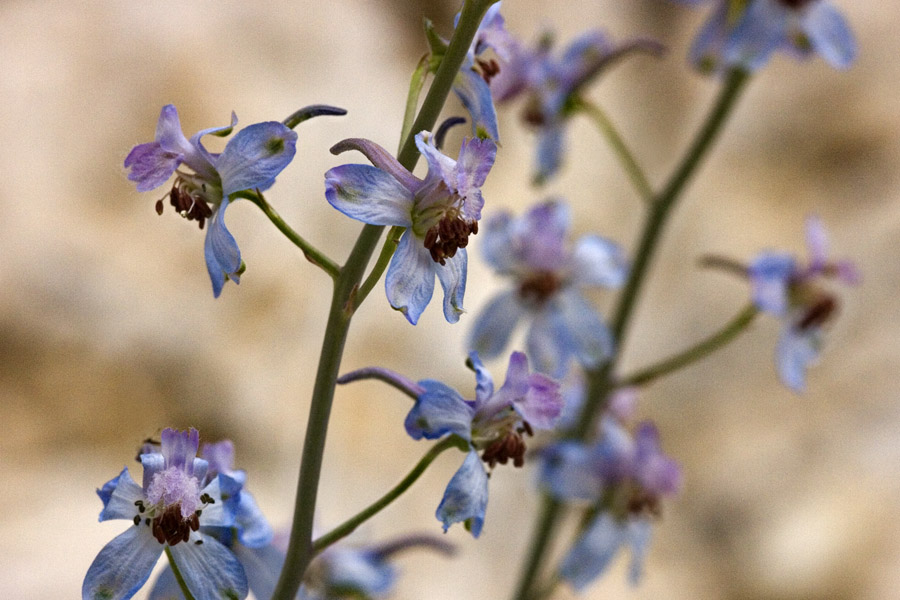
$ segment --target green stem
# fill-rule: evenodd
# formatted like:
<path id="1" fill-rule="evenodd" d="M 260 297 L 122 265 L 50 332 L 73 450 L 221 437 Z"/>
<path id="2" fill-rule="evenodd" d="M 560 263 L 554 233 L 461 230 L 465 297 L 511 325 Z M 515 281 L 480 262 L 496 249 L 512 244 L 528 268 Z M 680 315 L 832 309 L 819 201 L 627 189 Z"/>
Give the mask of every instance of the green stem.
<path id="1" fill-rule="evenodd" d="M 610 392 L 614 387 L 613 376 L 638 296 L 665 223 L 680 194 L 711 146 L 749 78 L 749 73 L 739 70 L 730 72 L 709 114 L 681 162 L 653 203 L 647 215 L 630 274 L 615 310 L 611 328 L 617 347 L 612 357 L 589 373 L 586 401 L 578 424 L 572 433 L 573 437 L 584 440 L 589 436 L 596 418 L 605 405 Z M 543 509 L 536 527 L 529 558 L 521 574 L 515 598 L 525 600 L 531 597 L 531 589 L 536 581 L 561 511 L 561 503 L 545 497 Z"/>
<path id="2" fill-rule="evenodd" d="M 341 539 L 349 535 L 360 525 L 384 509 L 411 487 L 437 457 L 444 451 L 453 447 L 460 447 L 461 438 L 453 436 L 444 439 L 431 448 L 419 461 L 406 477 L 382 497 L 362 511 L 328 533 L 315 540 L 313 544 L 313 552 L 317 554 Z"/>
<path id="3" fill-rule="evenodd" d="M 328 425 L 338 372 L 351 318 L 357 305 L 356 298 L 360 282 L 383 231 L 383 226 L 365 224 L 347 260 L 334 282 L 334 289 L 314 386 L 301 461 L 292 526 L 284 567 L 271 600 L 294 600 L 305 572 L 314 555 L 312 543 L 312 527 Z M 436 122 L 458 70 L 462 64 L 483 16 L 492 1 L 467 0 L 464 4 L 458 25 L 413 127 L 413 131 L 432 128 Z M 397 159 L 408 170 L 413 170 L 419 155 L 410 134 Z"/>
<path id="4" fill-rule="evenodd" d="M 308 261 L 324 270 L 332 279 L 336 279 L 340 272 L 340 267 L 332 260 L 306 240 L 285 222 L 277 212 L 265 199 L 262 193 L 257 190 L 256 192 L 240 192 L 234 195 L 249 200 L 259 207 L 274 225 L 293 243 L 301 250 Z"/>
<path id="5" fill-rule="evenodd" d="M 374 266 L 359 290 L 357 303 L 361 303 L 369 294 L 378 282 L 386 269 L 396 249 L 400 237 L 406 228 L 399 226 L 395 226 L 390 229 L 383 246 Z"/>
<path id="6" fill-rule="evenodd" d="M 758 309 L 752 304 L 746 307 L 719 331 L 691 347 L 671 357 L 619 380 L 618 387 L 643 385 L 665 375 L 669 374 L 706 357 L 738 337 L 752 322 L 758 313 Z"/>
<path id="7" fill-rule="evenodd" d="M 172 554 L 169 546 L 165 544 L 164 550 L 175 578 L 186 600 L 195 600 L 187 585 L 181 572 Z"/>
<path id="8" fill-rule="evenodd" d="M 421 92 L 423 88 L 429 63 L 429 55 L 425 54 L 420 60 L 412 75 L 405 108 L 400 140 L 400 147 L 398 151 L 402 148 L 402 143 L 409 137 L 413 124 L 413 120 L 416 115 L 416 109 Z"/>
<path id="9" fill-rule="evenodd" d="M 588 101 L 583 98 L 577 98 L 573 107 L 591 118 L 600 131 L 605 137 L 629 178 L 643 200 L 649 204 L 653 201 L 654 193 L 647 177 L 617 129 L 608 116 L 599 106 Z"/>

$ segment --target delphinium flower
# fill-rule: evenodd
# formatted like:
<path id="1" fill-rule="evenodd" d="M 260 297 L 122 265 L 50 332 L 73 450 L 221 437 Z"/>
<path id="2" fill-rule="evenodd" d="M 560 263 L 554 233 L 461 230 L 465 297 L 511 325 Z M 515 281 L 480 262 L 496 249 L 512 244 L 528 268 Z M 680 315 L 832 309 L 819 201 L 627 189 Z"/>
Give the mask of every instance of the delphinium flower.
<path id="1" fill-rule="evenodd" d="M 255 597 L 263 599 L 271 597 L 284 560 L 283 553 L 272 546 L 273 530 L 259 509 L 252 495 L 244 488 L 246 473 L 242 470 L 234 470 L 234 445 L 229 439 L 210 444 L 204 444 L 201 450 L 201 457 L 209 463 L 204 483 L 219 477 L 221 495 L 225 506 L 234 516 L 234 522 L 228 527 L 207 525 L 201 525 L 201 532 L 216 539 L 231 550 L 244 568 L 250 590 Z M 170 567 L 166 567 L 160 575 L 151 591 L 150 600 L 180 600 L 182 593 Z"/>
<path id="2" fill-rule="evenodd" d="M 559 568 L 559 576 L 579 592 L 605 571 L 618 552 L 625 548 L 630 549 L 629 582 L 638 583 L 650 541 L 653 520 L 661 515 L 660 499 L 678 492 L 680 485 L 680 470 L 675 462 L 661 452 L 657 428 L 650 422 L 639 422 L 633 435 L 625 426 L 624 414 L 620 405 L 616 410 L 609 410 L 601 422 L 599 439 L 591 444 L 569 441 L 559 442 L 541 450 L 541 484 L 550 495 L 565 502 L 585 503 L 597 512 L 564 558 Z"/>
<path id="3" fill-rule="evenodd" d="M 572 115 L 579 95 L 589 83 L 617 59 L 632 52 L 640 51 L 658 54 L 663 50 L 659 43 L 646 39 L 636 39 L 617 44 L 600 31 L 592 30 L 581 35 L 573 41 L 558 55 L 553 52 L 551 36 L 545 35 L 532 49 L 514 41 L 508 44 L 508 64 L 491 79 L 490 86 L 493 97 L 499 104 L 523 95 L 527 97 L 523 117 L 524 121 L 537 129 L 538 137 L 534 180 L 539 184 L 556 174 L 562 164 L 566 123 Z"/>
<path id="4" fill-rule="evenodd" d="M 83 583 L 82 594 L 84 600 L 114 600 L 131 598 L 145 583 L 163 550 L 174 561 L 190 593 L 197 599 L 244 598 L 248 592 L 248 582 L 243 568 L 233 553 L 213 536 L 204 532 L 207 527 L 233 527 L 234 515 L 221 488 L 219 477 L 208 478 L 208 461 L 196 457 L 200 436 L 195 428 L 184 432 L 165 428 L 161 434 L 159 452 L 144 452 L 138 457 L 143 467 L 143 485 L 139 485 L 131 478 L 127 467 L 115 478 L 106 483 L 98 492 L 104 506 L 99 520 L 125 519 L 134 524 L 106 545 L 91 564 Z"/>
<path id="5" fill-rule="evenodd" d="M 387 297 L 392 307 L 402 313 L 414 325 L 433 295 L 435 276 L 444 290 L 444 314 L 447 322 L 456 323 L 462 313 L 467 271 L 466 246 L 470 235 L 476 235 L 484 201 L 480 190 L 495 159 L 496 147 L 493 141 L 475 138 L 464 140 L 456 161 L 437 150 L 431 132 L 420 132 L 415 139 L 418 148 L 428 162 L 428 172 L 424 180 L 420 180 L 407 170 L 381 146 L 365 139 L 347 139 L 332 148 L 333 154 L 355 149 L 362 152 L 375 166 L 357 164 L 343 165 L 329 170 L 325 176 L 327 200 L 338 210 L 351 217 L 370 224 L 406 227 L 389 265 L 385 280 Z"/>
<path id="6" fill-rule="evenodd" d="M 131 170 L 127 178 L 137 183 L 138 192 L 148 191 L 163 185 L 175 174 L 175 181 L 168 195 L 169 202 L 183 218 L 197 221 L 201 230 L 209 220 L 205 241 L 204 253 L 215 296 L 219 296 L 227 278 L 237 283 L 242 270 L 242 260 L 236 241 L 225 225 L 224 216 L 232 194 L 253 189 L 265 190 L 273 184 L 276 177 L 294 158 L 297 134 L 280 122 L 264 122 L 251 125 L 241 130 L 229 141 L 221 154 L 211 153 L 202 144 L 203 135 L 224 137 L 230 134 L 238 121 L 233 112 L 230 126 L 202 130 L 188 139 L 183 135 L 176 107 L 167 104 L 161 111 L 154 141 L 135 146 L 126 158 L 124 165 Z M 156 204 L 157 213 L 163 214 L 164 202 L 161 198 Z"/>
<path id="7" fill-rule="evenodd" d="M 486 222 L 483 247 L 486 260 L 499 274 L 512 278 L 513 287 L 494 297 L 477 317 L 468 345 L 487 359 L 499 355 L 507 345 L 518 322 L 530 321 L 526 342 L 527 353 L 537 370 L 561 378 L 573 357 L 583 366 L 595 366 L 612 351 L 614 342 L 608 329 L 597 312 L 583 295 L 584 288 L 621 286 L 627 270 L 623 253 L 618 245 L 597 235 L 585 235 L 572 245 L 568 241 L 571 217 L 567 205 L 557 201 L 548 201 L 533 207 L 524 216 L 516 218 L 507 213 L 495 214 Z"/>
<path id="8" fill-rule="evenodd" d="M 784 50 L 800 58 L 807 58 L 816 52 L 835 68 L 848 68 L 853 62 L 857 52 L 853 34 L 840 12 L 827 0 L 715 0 L 717 5 L 695 41 L 690 52 L 690 59 L 695 66 L 705 72 L 717 72 L 737 68 L 753 71 L 765 65 L 776 50 Z M 703 0 L 675 0 L 687 4 L 698 4 Z"/>
<path id="9" fill-rule="evenodd" d="M 416 383 L 392 371 L 382 368 L 368 368 L 346 374 L 337 381 L 343 383 L 365 378 L 377 378 L 389 382 L 416 400 L 405 421 L 406 432 L 414 439 L 436 439 L 455 435 L 466 452 L 464 462 L 450 480 L 435 515 L 442 522 L 445 532 L 453 523 L 462 522 L 475 538 L 480 534 L 484 521 L 488 497 L 488 475 L 482 462 L 490 469 L 511 461 L 516 468 L 524 465 L 526 446 L 525 437 L 533 435 L 534 429 L 549 429 L 555 426 L 564 405 L 557 382 L 543 374 L 529 371 L 528 358 L 521 352 L 512 352 L 503 386 L 495 391 L 493 379 L 474 351 L 468 361 L 476 376 L 475 400 L 466 400 L 455 390 L 437 380 L 422 380 Z"/>
<path id="10" fill-rule="evenodd" d="M 752 286 L 753 301 L 760 310 L 770 313 L 781 319 L 783 324 L 776 349 L 776 362 L 779 375 L 784 384 L 795 391 L 802 391 L 805 387 L 805 374 L 807 367 L 817 359 L 821 348 L 823 333 L 822 328 L 836 315 L 839 303 L 835 295 L 821 286 L 822 280 L 833 279 L 850 286 L 859 282 L 859 275 L 854 264 L 846 260 L 830 261 L 827 256 L 827 235 L 821 220 L 812 216 L 806 222 L 806 238 L 810 261 L 804 265 L 790 254 L 771 251 L 763 252 L 753 260 L 747 270 Z"/>

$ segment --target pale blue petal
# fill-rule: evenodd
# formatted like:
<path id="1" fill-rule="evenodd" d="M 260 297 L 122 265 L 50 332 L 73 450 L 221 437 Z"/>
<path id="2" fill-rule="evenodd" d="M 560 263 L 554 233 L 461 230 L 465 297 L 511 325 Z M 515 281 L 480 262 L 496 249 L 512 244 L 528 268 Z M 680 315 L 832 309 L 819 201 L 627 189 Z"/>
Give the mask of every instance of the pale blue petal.
<path id="1" fill-rule="evenodd" d="M 366 223 L 376 225 L 410 227 L 414 196 L 403 184 L 386 172 L 373 166 L 357 164 L 352 164 L 331 168 L 325 175 L 325 194 L 328 201 L 333 207 L 348 216 Z"/>
<path id="2" fill-rule="evenodd" d="M 518 293 L 515 289 L 498 294 L 488 303 L 477 317 L 470 333 L 468 347 L 488 359 L 498 356 L 507 346 L 512 333 L 525 311 L 518 300 Z"/>
<path id="3" fill-rule="evenodd" d="M 99 517 L 100 521 L 115 519 L 133 519 L 138 513 L 135 502 L 145 499 L 143 488 L 132 479 L 126 466 L 117 478 L 108 483 L 115 482 L 115 486 L 110 490 L 105 484 L 103 489 L 98 491 L 104 501 L 104 507 Z M 105 491 L 110 493 L 107 495 L 101 492 Z"/>
<path id="4" fill-rule="evenodd" d="M 428 165 L 428 173 L 422 187 L 433 186 L 441 181 L 450 189 L 455 189 L 458 181 L 456 161 L 443 153 L 435 147 L 434 136 L 429 131 L 422 131 L 415 135 L 415 142 L 418 150 L 425 158 Z M 420 192 L 420 198 L 427 195 Z"/>
<path id="5" fill-rule="evenodd" d="M 423 380 L 418 382 L 425 390 L 406 417 L 405 426 L 407 433 L 414 439 L 436 439 L 448 434 L 456 434 L 467 440 L 471 439 L 472 420 L 475 410 L 453 389 L 440 382 L 432 380 Z"/>
<path id="6" fill-rule="evenodd" d="M 148 600 L 184 600 L 184 595 L 178 583 L 170 566 L 166 565 L 154 584 L 148 597 Z"/>
<path id="7" fill-rule="evenodd" d="M 648 552 L 652 534 L 652 524 L 650 520 L 645 518 L 631 518 L 627 524 L 627 533 L 628 543 L 631 549 L 631 558 L 628 569 L 628 580 L 631 585 L 635 586 L 639 584 L 643 573 L 643 566 Z"/>
<path id="8" fill-rule="evenodd" d="M 760 68 L 767 62 L 774 51 L 788 41 L 788 8 L 773 0 L 753 0 L 741 19 L 728 38 L 724 50 L 726 61 L 729 65 L 742 66 L 751 72 Z"/>
<path id="9" fill-rule="evenodd" d="M 491 214 L 484 222 L 481 238 L 481 248 L 484 259 L 490 266 L 500 274 L 511 274 L 518 262 L 518 255 L 516 251 L 515 234 L 515 226 L 516 220 L 507 211 Z"/>
<path id="10" fill-rule="evenodd" d="M 243 567 L 248 581 L 250 590 L 258 600 L 267 600 L 271 598 L 280 575 L 285 558 L 283 553 L 271 545 L 258 548 L 249 548 L 239 544 L 234 547 L 235 554 Z"/>
<path id="11" fill-rule="evenodd" d="M 238 539 L 242 545 L 253 548 L 263 547 L 269 544 L 274 536 L 274 532 L 271 526 L 260 510 L 253 496 L 248 491 L 241 491 L 240 500 L 235 517 L 235 524 L 238 530 Z"/>
<path id="12" fill-rule="evenodd" d="M 486 402 L 494 393 L 494 383 L 493 378 L 490 373 L 481 360 L 477 351 L 473 351 L 469 353 L 469 360 L 476 376 L 476 398 L 474 403 L 476 410 Z"/>
<path id="13" fill-rule="evenodd" d="M 450 324 L 458 322 L 461 314 L 465 311 L 463 306 L 467 277 L 467 253 L 464 248 L 460 248 L 453 257 L 445 259 L 445 265 L 434 263 L 433 268 L 444 291 L 443 310 L 445 318 Z"/>
<path id="14" fill-rule="evenodd" d="M 155 135 L 155 141 L 159 143 L 163 150 L 173 153 L 188 155 L 195 152 L 195 146 L 185 138 L 180 124 L 180 120 L 175 105 L 169 104 L 162 108 L 157 124 Z"/>
<path id="15" fill-rule="evenodd" d="M 415 325 L 433 295 L 435 281 L 435 264 L 429 252 L 408 228 L 401 238 L 389 265 L 385 280 L 386 294 L 389 302 L 393 308 L 402 312 L 409 322 Z"/>
<path id="16" fill-rule="evenodd" d="M 621 247 L 616 243 L 597 235 L 586 235 L 578 240 L 575 246 L 572 258 L 572 275 L 576 282 L 582 285 L 607 287 L 612 288 L 623 285 L 628 271 L 628 266 L 625 254 Z"/>
<path id="17" fill-rule="evenodd" d="M 627 530 L 623 524 L 619 522 L 607 512 L 603 512 L 593 522 L 589 528 L 576 543 L 565 558 L 560 568 L 560 577 L 569 582 L 577 592 L 581 592 L 595 579 L 605 571 L 621 546 L 626 542 Z"/>
<path id="18" fill-rule="evenodd" d="M 83 583 L 82 592 L 82 600 L 124 600 L 132 597 L 146 582 L 163 549 L 162 545 L 155 540 L 147 527 L 131 525 L 126 531 L 115 538 L 102 549 L 90 566 Z"/>
<path id="19" fill-rule="evenodd" d="M 488 497 L 488 477 L 476 451 L 471 450 L 467 455 L 462 465 L 452 478 L 447 487 L 441 502 L 436 512 L 436 517 L 443 523 L 444 532 L 454 523 L 468 521 L 467 528 L 476 539 L 480 534 L 484 521 Z"/>
<path id="20" fill-rule="evenodd" d="M 788 287 L 791 278 L 796 271 L 796 263 L 794 258 L 789 254 L 773 252 L 763 252 L 750 264 L 748 271 L 751 281 L 753 302 L 761 310 L 769 312 L 777 316 L 782 316 L 786 313 L 788 306 Z"/>
<path id="21" fill-rule="evenodd" d="M 545 310 L 550 314 L 551 325 L 557 346 L 563 353 L 574 355 L 582 366 L 593 367 L 612 353 L 614 345 L 611 333 L 591 304 L 575 290 L 570 289 L 559 292 L 548 302 L 552 305 Z M 560 378 L 565 373 L 557 371 L 549 374 Z"/>
<path id="22" fill-rule="evenodd" d="M 395 571 L 389 564 L 377 558 L 373 553 L 362 550 L 346 548 L 334 548 L 321 559 L 327 562 L 327 577 L 329 587 L 342 591 L 353 590 L 365 598 L 378 597 L 383 595 L 390 591 L 395 581 Z"/>
<path id="23" fill-rule="evenodd" d="M 247 579 L 243 568 L 234 554 L 227 548 L 211 536 L 199 532 L 192 534 L 188 542 L 180 543 L 170 547 L 172 555 L 189 589 L 196 600 L 244 599 L 249 591 Z M 198 545 L 196 541 L 203 541 Z"/>
<path id="24" fill-rule="evenodd" d="M 526 341 L 527 354 L 530 358 L 536 371 L 547 373 L 553 376 L 560 376 L 565 373 L 568 368 L 568 360 L 572 354 L 570 350 L 560 346 L 558 339 L 560 337 L 554 327 L 554 322 L 547 311 L 541 311 L 534 316 L 527 332 Z"/>
<path id="25" fill-rule="evenodd" d="M 226 485 L 229 493 L 235 491 L 235 488 L 229 484 L 235 481 L 227 476 L 220 474 L 209 483 L 202 491 L 212 497 L 216 501 L 206 506 L 203 510 L 200 520 L 201 526 L 208 527 L 229 527 L 233 525 L 235 521 L 234 507 L 237 505 L 237 502 L 226 501 L 222 500 L 223 492 L 221 488 L 222 480 L 226 481 Z M 224 495 L 228 496 L 228 492 Z"/>
<path id="26" fill-rule="evenodd" d="M 540 184 L 556 174 L 562 163 L 562 156 L 564 144 L 564 126 L 562 120 L 556 120 L 541 127 L 538 132 L 535 181 Z"/>
<path id="27" fill-rule="evenodd" d="M 565 501 L 575 500 L 593 502 L 599 500 L 604 489 L 604 480 L 598 467 L 598 455 L 592 448 L 578 442 L 566 441 L 554 444 L 540 451 L 540 467 L 539 480 L 543 488 L 557 499 Z"/>
<path id="28" fill-rule="evenodd" d="M 825 0 L 821 0 L 809 6 L 803 18 L 803 28 L 814 48 L 828 63 L 837 68 L 842 69 L 848 68 L 854 62 L 857 52 L 856 44 L 853 34 L 845 20 L 838 10 Z"/>
<path id="29" fill-rule="evenodd" d="M 159 451 L 140 454 L 140 459 L 143 469 L 143 477 L 142 481 L 144 490 L 148 489 L 152 481 L 155 474 L 164 470 L 166 466 L 165 462 L 165 458 Z"/>
<path id="30" fill-rule="evenodd" d="M 241 266 L 241 255 L 236 241 L 225 225 L 224 214 L 229 202 L 227 198 L 225 198 L 210 220 L 205 239 L 204 252 L 208 270 L 211 280 L 215 298 L 220 295 L 225 282 L 226 276 L 239 284 L 239 277 L 237 273 Z"/>
<path id="31" fill-rule="evenodd" d="M 520 259 L 524 266 L 533 271 L 542 271 L 554 273 L 566 267 L 571 259 L 567 244 L 567 237 L 571 224 L 571 213 L 567 204 L 557 201 L 546 201 L 534 206 L 519 220 L 516 238 L 519 243 Z"/>
<path id="32" fill-rule="evenodd" d="M 479 73 L 469 64 L 462 67 L 454 80 L 453 90 L 471 116 L 473 128 L 473 133 L 476 137 L 489 138 L 495 141 L 499 141 L 499 136 L 496 111 L 493 102 L 489 85 Z"/>
<path id="33" fill-rule="evenodd" d="M 530 373 L 527 379 L 528 388 L 524 396 L 518 399 L 515 405 L 518 411 L 533 428 L 547 430 L 554 428 L 560 420 L 564 405 L 564 400 L 561 394 L 559 382 L 541 373 Z"/>
<path id="34" fill-rule="evenodd" d="M 798 330 L 788 322 L 783 328 L 778 341 L 776 351 L 776 366 L 782 383 L 799 394 L 805 390 L 805 378 L 807 367 L 818 359 L 821 344 L 821 331 L 815 327 L 804 330 Z"/>
<path id="35" fill-rule="evenodd" d="M 297 133 L 278 122 L 264 122 L 251 125 L 241 130 L 228 143 L 223 152 L 214 162 L 221 178 L 223 195 L 227 196 L 235 192 L 257 188 L 263 189 L 272 183 L 277 175 L 290 163 L 296 152 Z"/>
<path id="36" fill-rule="evenodd" d="M 729 34 L 728 17 L 728 2 L 721 2 L 704 25 L 693 43 L 689 52 L 689 62 L 702 71 L 711 71 L 718 70 L 721 65 L 725 45 Z"/>

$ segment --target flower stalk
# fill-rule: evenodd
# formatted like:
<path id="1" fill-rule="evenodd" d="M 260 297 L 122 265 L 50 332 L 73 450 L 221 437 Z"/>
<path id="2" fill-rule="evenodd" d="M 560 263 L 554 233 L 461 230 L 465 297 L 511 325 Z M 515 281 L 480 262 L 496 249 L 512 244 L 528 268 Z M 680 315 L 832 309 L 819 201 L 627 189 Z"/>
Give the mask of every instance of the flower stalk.
<path id="1" fill-rule="evenodd" d="M 169 546 L 165 546 L 164 550 L 173 574 L 178 584 L 180 589 L 184 596 L 185 600 L 195 600 L 194 596 L 192 595 L 172 553 Z"/>

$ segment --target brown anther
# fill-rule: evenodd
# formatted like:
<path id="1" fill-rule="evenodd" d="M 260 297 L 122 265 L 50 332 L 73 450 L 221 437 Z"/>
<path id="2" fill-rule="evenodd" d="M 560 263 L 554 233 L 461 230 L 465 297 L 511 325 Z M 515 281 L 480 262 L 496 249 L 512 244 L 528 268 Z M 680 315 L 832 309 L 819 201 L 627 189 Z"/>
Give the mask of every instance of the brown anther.
<path id="1" fill-rule="evenodd" d="M 158 215 L 162 215 L 164 207 L 164 204 L 162 199 L 161 199 L 157 201 L 155 205 L 155 209 Z"/>
<path id="2" fill-rule="evenodd" d="M 506 464 L 511 459 L 515 467 L 522 467 L 524 464 L 524 457 L 526 450 L 526 445 L 519 433 L 511 432 L 504 437 L 494 441 L 484 449 L 481 459 L 492 469 L 497 463 L 502 464 Z"/>
<path id="3" fill-rule="evenodd" d="M 546 122 L 546 118 L 539 99 L 533 97 L 525 106 L 522 115 L 522 119 L 528 124 L 537 127 L 543 126 Z"/>
<path id="4" fill-rule="evenodd" d="M 459 248 L 465 248 L 468 243 L 468 236 L 477 233 L 477 222 L 464 220 L 458 215 L 447 215 L 427 231 L 424 238 L 424 247 L 429 250 L 432 260 L 442 265 L 446 265 L 446 259 L 454 257 Z"/>
<path id="5" fill-rule="evenodd" d="M 522 298 L 533 301 L 537 304 L 541 304 L 544 302 L 557 291 L 561 284 L 558 278 L 554 273 L 547 271 L 542 271 L 533 274 L 522 282 L 519 287 L 519 293 Z"/>
<path id="6" fill-rule="evenodd" d="M 522 434 L 523 433 L 527 434 L 529 437 L 533 437 L 534 433 L 532 428 L 529 422 L 523 421 L 521 427 L 517 429 L 518 433 Z"/>
<path id="7" fill-rule="evenodd" d="M 196 531 L 200 528 L 199 519 L 196 514 L 192 515 L 190 519 L 184 519 L 181 515 L 180 508 L 180 504 L 175 504 L 167 507 L 162 514 L 153 519 L 152 524 L 152 534 L 157 541 L 161 544 L 166 544 L 173 546 L 182 541 L 188 541 L 191 531 Z"/>
<path id="8" fill-rule="evenodd" d="M 800 9 L 805 5 L 811 2 L 813 0 L 778 0 L 779 3 L 790 8 L 795 9 Z"/>
<path id="9" fill-rule="evenodd" d="M 179 180 L 175 184 L 169 194 L 169 199 L 170 203 L 180 215 L 188 220 L 196 220 L 201 230 L 204 228 L 205 221 L 212 216 L 212 210 L 205 200 L 201 197 L 195 197 L 190 190 L 186 189 L 184 182 Z M 158 201 L 156 207 L 157 213 L 162 215 L 162 201 Z"/>
<path id="10" fill-rule="evenodd" d="M 640 515 L 645 513 L 657 518 L 661 516 L 661 507 L 657 497 L 643 492 L 636 492 L 628 502 L 626 509 L 631 514 Z"/>
<path id="11" fill-rule="evenodd" d="M 824 324 L 835 314 L 838 308 L 837 300 L 832 296 L 828 294 L 824 294 L 820 299 L 807 310 L 796 324 L 796 328 L 801 331 Z"/>
<path id="12" fill-rule="evenodd" d="M 480 70 L 482 77 L 486 83 L 490 83 L 491 79 L 500 73 L 500 66 L 494 58 L 486 60 L 480 58 L 475 61 Z"/>

